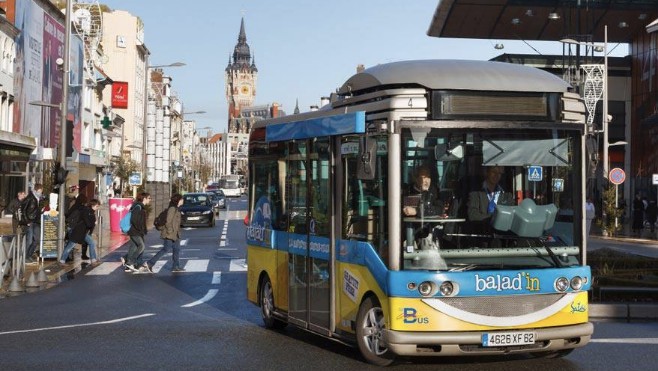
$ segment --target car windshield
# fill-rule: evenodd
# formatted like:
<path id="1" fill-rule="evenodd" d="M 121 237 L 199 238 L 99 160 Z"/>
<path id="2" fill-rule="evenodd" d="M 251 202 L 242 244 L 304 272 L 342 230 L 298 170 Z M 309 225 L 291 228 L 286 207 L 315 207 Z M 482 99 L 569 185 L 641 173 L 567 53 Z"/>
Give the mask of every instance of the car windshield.
<path id="1" fill-rule="evenodd" d="M 184 205 L 203 206 L 208 206 L 209 204 L 209 196 L 204 194 L 200 195 L 194 194 L 190 195 L 189 194 L 184 196 Z"/>

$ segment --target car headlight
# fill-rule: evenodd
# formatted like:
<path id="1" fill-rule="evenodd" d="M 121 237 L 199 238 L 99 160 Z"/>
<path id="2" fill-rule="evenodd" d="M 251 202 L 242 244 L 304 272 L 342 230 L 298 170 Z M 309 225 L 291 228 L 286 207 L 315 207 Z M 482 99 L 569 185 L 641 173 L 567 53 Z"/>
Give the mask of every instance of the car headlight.
<path id="1" fill-rule="evenodd" d="M 208 210 L 203 212 L 204 215 L 211 214 L 212 212 L 212 210 Z"/>

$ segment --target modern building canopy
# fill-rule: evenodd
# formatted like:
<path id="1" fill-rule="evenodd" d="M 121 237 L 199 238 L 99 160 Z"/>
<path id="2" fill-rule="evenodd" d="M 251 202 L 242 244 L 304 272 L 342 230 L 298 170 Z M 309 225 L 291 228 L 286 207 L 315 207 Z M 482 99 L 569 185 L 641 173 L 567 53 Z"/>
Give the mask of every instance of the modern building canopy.
<path id="1" fill-rule="evenodd" d="M 427 33 L 430 36 L 451 38 L 544 40 L 551 41 L 559 40 L 568 35 L 591 35 L 592 41 L 603 42 L 603 25 L 608 25 L 608 42 L 631 43 L 634 34 L 646 31 L 645 27 L 658 17 L 658 0 L 608 0 L 604 1 L 582 0 L 441 0 L 438 4 Z"/>

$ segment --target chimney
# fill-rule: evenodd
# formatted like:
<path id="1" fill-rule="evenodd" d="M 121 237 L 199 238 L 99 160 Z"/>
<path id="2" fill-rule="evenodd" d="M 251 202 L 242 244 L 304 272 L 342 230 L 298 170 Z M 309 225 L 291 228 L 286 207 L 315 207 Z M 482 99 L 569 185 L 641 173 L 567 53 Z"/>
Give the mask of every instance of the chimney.
<path id="1" fill-rule="evenodd" d="M 329 97 L 323 96 L 325 97 L 321 97 L 320 107 L 324 107 L 326 105 L 330 103 L 330 101 Z"/>
<path id="2" fill-rule="evenodd" d="M 270 110 L 271 119 L 272 118 L 277 118 L 279 115 L 278 107 L 279 107 L 278 103 L 274 102 L 271 107 Z"/>
<path id="3" fill-rule="evenodd" d="M 362 64 L 358 64 L 356 68 L 356 72 L 359 73 L 363 72 L 365 69 L 364 65 Z"/>
<path id="4" fill-rule="evenodd" d="M 310 111 L 316 111 L 318 110 L 318 106 L 316 105 L 311 105 L 310 107 Z"/>

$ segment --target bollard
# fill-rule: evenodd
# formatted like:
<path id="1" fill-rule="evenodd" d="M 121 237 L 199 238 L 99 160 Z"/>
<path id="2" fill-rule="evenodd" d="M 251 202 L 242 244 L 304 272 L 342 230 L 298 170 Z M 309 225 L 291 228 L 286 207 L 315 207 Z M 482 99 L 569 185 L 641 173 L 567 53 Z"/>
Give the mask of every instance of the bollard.
<path id="1" fill-rule="evenodd" d="M 37 280 L 36 277 L 35 272 L 31 272 L 25 285 L 26 287 L 31 288 L 39 287 L 40 285 Z"/>
<path id="2" fill-rule="evenodd" d="M 17 276 L 14 276 L 8 288 L 8 291 L 11 292 L 22 292 L 26 290 L 21 286 L 21 285 L 20 281 Z"/>
<path id="3" fill-rule="evenodd" d="M 48 282 L 48 278 L 43 267 L 42 266 L 37 275 L 37 281 L 40 282 Z"/>

